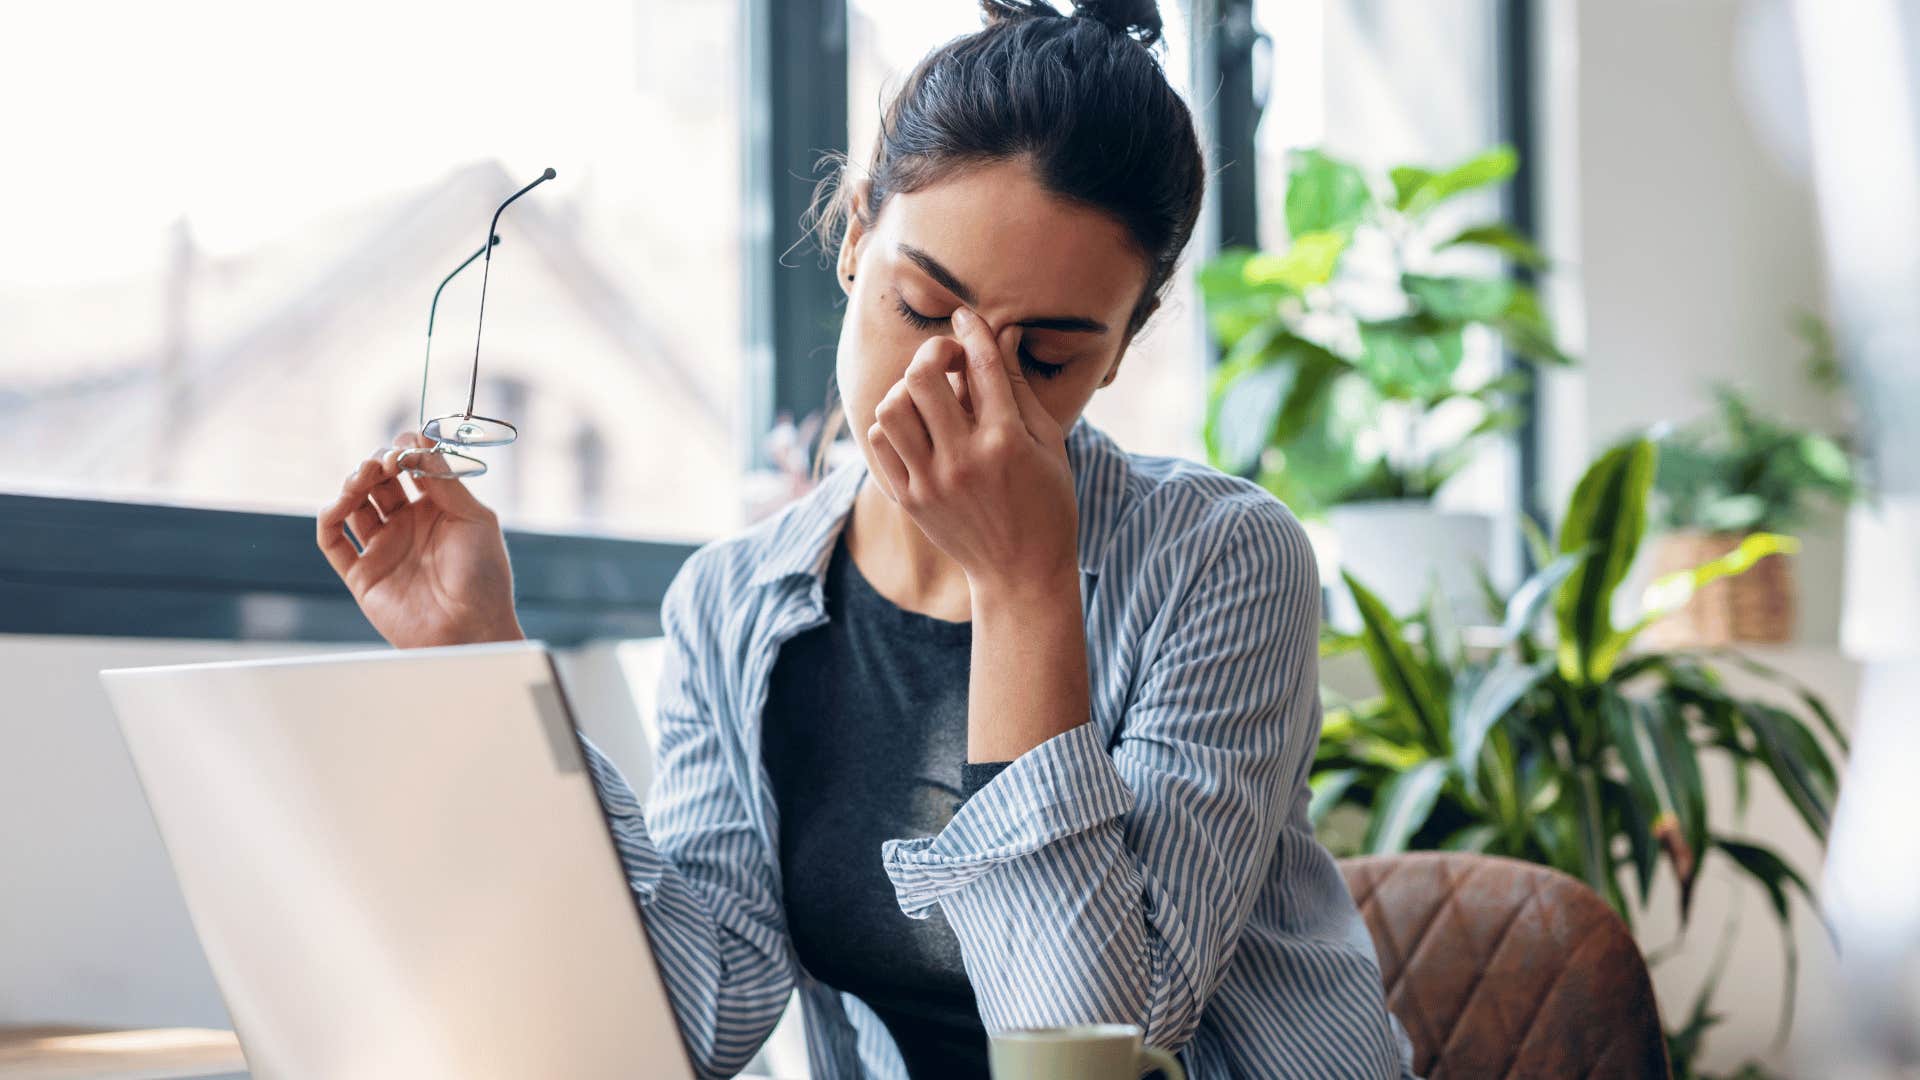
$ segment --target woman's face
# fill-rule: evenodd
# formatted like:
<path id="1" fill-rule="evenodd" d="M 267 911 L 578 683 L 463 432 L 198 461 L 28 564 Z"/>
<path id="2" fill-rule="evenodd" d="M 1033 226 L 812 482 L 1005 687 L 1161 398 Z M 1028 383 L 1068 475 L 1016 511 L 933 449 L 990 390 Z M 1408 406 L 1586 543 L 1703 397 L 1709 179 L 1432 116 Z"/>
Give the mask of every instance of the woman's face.
<path id="1" fill-rule="evenodd" d="M 855 216 L 839 254 L 839 284 L 850 297 L 839 341 L 836 378 L 851 430 L 870 468 L 876 465 L 866 438 L 878 403 L 902 376 L 919 347 L 932 335 L 951 336 L 950 314 L 963 303 L 982 317 L 996 335 L 1009 324 L 1022 325 L 1019 356 L 1006 359 L 1023 370 L 1037 398 L 1064 429 L 1071 427 L 1095 390 L 1113 379 L 1129 341 L 1126 323 L 1146 283 L 1148 265 L 1120 223 L 1107 214 L 1063 200 L 1045 190 L 1024 163 L 1013 161 L 980 166 L 913 192 L 891 195 L 871 230 L 862 230 Z M 962 381 L 956 373 L 949 378 L 963 394 Z"/>

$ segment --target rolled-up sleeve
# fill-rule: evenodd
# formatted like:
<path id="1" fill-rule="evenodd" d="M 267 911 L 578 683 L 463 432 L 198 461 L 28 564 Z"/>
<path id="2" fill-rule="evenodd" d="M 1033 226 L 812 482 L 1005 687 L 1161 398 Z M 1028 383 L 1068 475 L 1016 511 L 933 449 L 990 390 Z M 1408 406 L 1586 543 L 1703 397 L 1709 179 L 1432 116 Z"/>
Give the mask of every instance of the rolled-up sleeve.
<path id="1" fill-rule="evenodd" d="M 949 824 L 937 836 L 885 842 L 882 855 L 903 911 L 914 917 L 924 917 L 933 903 L 1006 862 L 1028 855 L 1061 838 L 1077 834 L 1118 817 L 1133 806 L 1133 794 L 1112 763 L 1092 723 L 1084 723 L 1045 741 L 1013 761 L 959 807 Z"/>
<path id="2" fill-rule="evenodd" d="M 1222 499 L 1201 533 L 1183 539 L 1193 562 L 1163 602 L 1167 625 L 1144 664 L 1112 748 L 1091 718 L 1029 750 L 967 800 L 937 836 L 887 841 L 881 854 L 904 912 L 923 918 L 937 903 L 955 931 L 988 1029 L 1103 1020 L 1140 1024 L 1151 1044 L 1177 1050 L 1189 1040 L 1270 872 L 1287 812 L 1302 795 L 1319 724 L 1317 687 L 1319 579 L 1306 533 L 1282 503 L 1242 496 Z"/>

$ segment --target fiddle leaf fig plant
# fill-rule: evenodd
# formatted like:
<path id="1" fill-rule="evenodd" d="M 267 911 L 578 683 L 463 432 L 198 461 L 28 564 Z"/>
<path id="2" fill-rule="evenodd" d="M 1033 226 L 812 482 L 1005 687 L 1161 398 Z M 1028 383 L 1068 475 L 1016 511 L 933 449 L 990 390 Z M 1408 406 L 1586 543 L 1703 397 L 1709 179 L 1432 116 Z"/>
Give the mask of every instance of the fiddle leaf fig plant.
<path id="1" fill-rule="evenodd" d="M 1792 537 L 1759 532 L 1722 558 L 1662 577 L 1646 589 L 1637 618 L 1615 621 L 1616 598 L 1644 535 L 1657 451 L 1653 442 L 1636 438 L 1610 450 L 1593 463 L 1575 489 L 1556 540 L 1535 533 L 1537 571 L 1508 596 L 1486 584 L 1505 621 L 1481 650 L 1465 648 L 1437 598 L 1406 620 L 1396 619 L 1363 583 L 1347 574 L 1364 626 L 1354 637 L 1323 636 L 1323 652 L 1360 649 L 1376 677 L 1380 692 L 1365 700 L 1343 700 L 1323 690 L 1326 707 L 1309 808 L 1317 826 L 1357 817 L 1363 828 L 1323 830 L 1329 845 L 1342 853 L 1431 848 L 1468 849 L 1538 862 L 1582 878 L 1630 922 L 1663 862 L 1679 883 L 1677 906 L 1684 927 L 1702 864 L 1717 857 L 1764 889 L 1782 930 L 1790 966 L 1798 964 L 1788 909 L 1791 892 L 1813 900 L 1805 875 L 1771 847 L 1738 832 L 1754 777 L 1774 784 L 1813 834 L 1824 842 L 1837 793 L 1838 771 L 1828 745 L 1845 752 L 1846 742 L 1825 703 L 1785 675 L 1741 654 L 1634 652 L 1635 637 L 1709 581 L 1743 571 L 1765 556 L 1798 550 Z M 1711 813 L 1702 776 L 1704 758 L 1722 757 L 1736 782 L 1736 812 L 1723 818 Z M 1784 686 L 1792 707 L 1735 693 L 1723 675 L 1732 666 Z M 1698 1028 L 1681 1049 L 1698 1044 Z"/>
<path id="2" fill-rule="evenodd" d="M 1229 472 L 1252 475 L 1304 514 L 1363 498 L 1427 498 L 1469 462 L 1479 439 L 1519 425 L 1512 396 L 1526 387 L 1526 375 L 1518 371 L 1466 384 L 1461 371 L 1475 336 L 1498 336 L 1513 353 L 1534 363 L 1569 364 L 1533 290 L 1505 275 L 1462 273 L 1463 251 L 1491 252 L 1533 270 L 1547 262 L 1528 239 L 1498 221 L 1461 226 L 1449 209 L 1457 196 L 1509 180 L 1519 163 L 1511 148 L 1497 147 L 1442 171 L 1404 165 L 1377 179 L 1319 150 L 1298 150 L 1291 159 L 1284 204 L 1289 244 L 1277 253 L 1231 248 L 1202 268 L 1198 275 L 1211 328 L 1225 353 L 1210 392 L 1204 439 L 1211 463 Z"/>

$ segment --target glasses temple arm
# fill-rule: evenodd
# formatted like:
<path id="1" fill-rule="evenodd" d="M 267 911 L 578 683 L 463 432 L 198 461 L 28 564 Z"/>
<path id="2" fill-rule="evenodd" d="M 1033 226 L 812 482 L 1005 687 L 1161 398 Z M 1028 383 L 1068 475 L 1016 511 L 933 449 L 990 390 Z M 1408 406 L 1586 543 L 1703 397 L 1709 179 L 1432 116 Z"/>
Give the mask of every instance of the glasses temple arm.
<path id="1" fill-rule="evenodd" d="M 477 385 L 480 343 L 480 332 L 483 325 L 487 278 L 490 270 L 490 244 L 483 248 L 486 255 L 483 265 L 483 279 L 476 333 L 476 341 L 470 383 L 469 399 L 465 414 L 472 417 L 477 393 Z M 489 227 L 489 237 L 494 235 L 501 215 L 510 204 L 535 187 L 557 175 L 554 169 L 549 166 L 539 178 L 520 189 L 506 199 L 496 210 Z"/>
<path id="2" fill-rule="evenodd" d="M 422 387 L 418 423 L 422 429 L 425 424 L 424 414 L 431 354 L 431 341 L 438 301 L 447 285 L 474 261 L 490 251 L 491 247 L 500 243 L 500 237 L 491 234 L 488 243 L 467 257 L 462 263 L 446 276 L 436 289 L 432 299 L 427 330 L 427 352 L 426 361 L 423 365 Z"/>

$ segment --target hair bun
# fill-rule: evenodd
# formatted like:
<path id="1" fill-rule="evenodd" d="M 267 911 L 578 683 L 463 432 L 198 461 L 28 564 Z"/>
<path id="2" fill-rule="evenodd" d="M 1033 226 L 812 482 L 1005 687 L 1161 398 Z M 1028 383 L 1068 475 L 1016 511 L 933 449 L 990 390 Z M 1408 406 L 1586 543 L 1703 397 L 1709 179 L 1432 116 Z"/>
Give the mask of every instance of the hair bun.
<path id="1" fill-rule="evenodd" d="M 1142 45 L 1150 46 L 1161 40 L 1163 23 L 1155 0 L 1073 0 L 1073 16 L 1101 24 L 1119 33 L 1132 37 Z M 988 24 L 1006 21 L 1040 17 L 1062 18 L 1062 12 L 1046 0 L 980 0 Z"/>
<path id="2" fill-rule="evenodd" d="M 1098 21 L 1119 32 L 1133 37 L 1143 45 L 1151 46 L 1161 39 L 1163 24 L 1156 0 L 1073 0 L 1074 16 Z"/>

